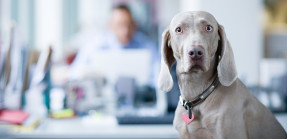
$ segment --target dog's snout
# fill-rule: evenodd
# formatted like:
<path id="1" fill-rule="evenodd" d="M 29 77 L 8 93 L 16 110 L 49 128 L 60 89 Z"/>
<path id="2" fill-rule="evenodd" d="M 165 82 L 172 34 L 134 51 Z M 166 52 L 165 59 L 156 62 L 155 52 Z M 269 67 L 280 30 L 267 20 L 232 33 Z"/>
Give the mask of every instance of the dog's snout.
<path id="1" fill-rule="evenodd" d="M 193 48 L 193 49 L 189 51 L 189 55 L 191 58 L 197 60 L 195 59 L 199 59 L 202 58 L 203 54 L 203 52 L 202 48 Z"/>

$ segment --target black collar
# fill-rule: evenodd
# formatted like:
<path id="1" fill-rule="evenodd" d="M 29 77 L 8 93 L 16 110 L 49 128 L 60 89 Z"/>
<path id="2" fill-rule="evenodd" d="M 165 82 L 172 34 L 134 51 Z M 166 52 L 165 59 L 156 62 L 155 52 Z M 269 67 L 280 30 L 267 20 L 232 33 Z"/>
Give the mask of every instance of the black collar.
<path id="1" fill-rule="evenodd" d="M 191 110 L 197 105 L 204 101 L 215 89 L 218 86 L 219 82 L 218 76 L 216 74 L 216 77 L 210 86 L 204 91 L 194 99 L 192 101 L 188 101 L 184 100 L 180 95 L 179 100 L 180 103 L 188 112 L 189 119 L 191 119 L 192 114 Z"/>

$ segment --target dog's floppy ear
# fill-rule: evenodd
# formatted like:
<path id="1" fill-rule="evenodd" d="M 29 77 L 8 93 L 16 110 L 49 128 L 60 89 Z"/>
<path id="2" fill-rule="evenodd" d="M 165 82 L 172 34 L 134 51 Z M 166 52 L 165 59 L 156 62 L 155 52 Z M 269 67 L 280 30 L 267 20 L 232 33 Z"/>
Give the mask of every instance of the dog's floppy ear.
<path id="1" fill-rule="evenodd" d="M 171 90 L 173 86 L 173 79 L 170 72 L 171 66 L 174 64 L 175 60 L 174 56 L 173 55 L 173 51 L 170 45 L 170 34 L 167 28 L 163 33 L 162 36 L 161 57 L 161 67 L 159 76 L 158 81 L 158 86 L 162 91 L 167 92 Z"/>
<path id="2" fill-rule="evenodd" d="M 220 45 L 218 49 L 221 49 L 219 62 L 217 67 L 218 75 L 220 83 L 224 86 L 229 86 L 236 80 L 237 76 L 236 66 L 235 65 L 233 52 L 231 47 L 227 39 L 223 26 L 219 25 L 218 26 L 218 30 L 220 38 Z"/>

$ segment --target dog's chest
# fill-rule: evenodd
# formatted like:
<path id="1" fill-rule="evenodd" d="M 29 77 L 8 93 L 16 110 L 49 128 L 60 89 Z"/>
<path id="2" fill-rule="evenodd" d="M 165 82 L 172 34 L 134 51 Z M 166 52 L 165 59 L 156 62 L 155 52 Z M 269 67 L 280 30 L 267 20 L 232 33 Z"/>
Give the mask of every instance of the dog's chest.
<path id="1" fill-rule="evenodd" d="M 198 118 L 194 118 L 196 119 L 188 124 L 184 123 L 182 124 L 186 124 L 187 128 L 187 130 L 191 133 L 195 132 L 199 130 L 205 130 L 205 132 L 209 132 L 213 133 L 215 130 L 216 125 L 217 121 L 216 118 L 212 117 L 202 117 Z"/>
<path id="2" fill-rule="evenodd" d="M 218 123 L 218 119 L 216 115 L 204 116 L 200 115 L 202 116 L 195 115 L 197 114 L 195 113 L 193 121 L 189 122 L 191 123 L 187 123 L 181 118 L 177 117 L 177 119 L 174 124 L 177 128 L 177 130 L 183 130 L 188 132 L 191 136 L 204 135 L 208 138 L 217 134 L 218 132 L 216 129 Z"/>

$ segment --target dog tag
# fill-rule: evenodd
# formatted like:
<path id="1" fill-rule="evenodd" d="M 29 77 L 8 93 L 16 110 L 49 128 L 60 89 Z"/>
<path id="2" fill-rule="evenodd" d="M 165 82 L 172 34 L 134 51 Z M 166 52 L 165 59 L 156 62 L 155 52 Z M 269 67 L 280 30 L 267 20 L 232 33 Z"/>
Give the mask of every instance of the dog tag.
<path id="1" fill-rule="evenodd" d="M 193 113 L 192 115 L 191 113 L 191 120 L 189 117 L 187 113 L 186 112 L 181 115 L 181 116 L 183 120 L 184 120 L 186 124 L 188 124 L 193 121 L 194 117 Z"/>

